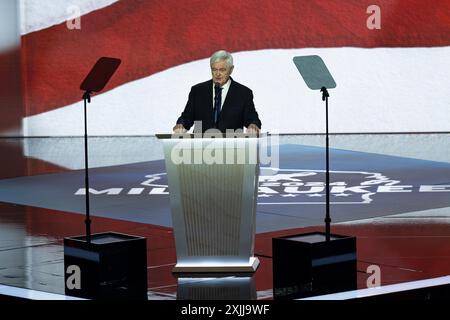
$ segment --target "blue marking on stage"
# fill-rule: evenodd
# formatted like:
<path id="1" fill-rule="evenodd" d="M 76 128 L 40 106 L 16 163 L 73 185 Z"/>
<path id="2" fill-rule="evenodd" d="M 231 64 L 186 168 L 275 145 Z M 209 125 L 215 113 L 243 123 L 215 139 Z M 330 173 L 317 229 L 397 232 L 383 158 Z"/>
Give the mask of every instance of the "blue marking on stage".
<path id="1" fill-rule="evenodd" d="M 450 206 L 450 164 L 446 163 L 345 150 L 330 149 L 331 188 L 331 214 L 334 223 Z M 260 183 L 261 191 L 258 198 L 257 221 L 257 233 L 323 224 L 325 206 L 324 183 L 325 154 L 324 148 L 298 145 L 280 145 L 280 171 L 262 169 Z M 91 214 L 95 216 L 172 227 L 164 160 L 153 161 L 90 169 L 90 187 L 99 191 L 109 190 L 109 194 L 104 193 L 91 195 Z M 84 188 L 84 169 L 67 172 L 0 180 L 0 201 L 11 203 L 76 213 L 84 213 L 85 198 L 76 192 Z"/>

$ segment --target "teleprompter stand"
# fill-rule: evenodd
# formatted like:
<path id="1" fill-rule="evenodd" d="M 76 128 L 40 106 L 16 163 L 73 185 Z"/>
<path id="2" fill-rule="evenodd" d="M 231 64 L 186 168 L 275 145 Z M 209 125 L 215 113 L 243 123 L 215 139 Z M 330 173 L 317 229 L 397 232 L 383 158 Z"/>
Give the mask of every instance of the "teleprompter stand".
<path id="1" fill-rule="evenodd" d="M 329 154 L 328 111 L 328 102 L 329 94 L 328 89 L 335 88 L 336 84 L 322 59 L 316 55 L 311 56 L 299 56 L 293 58 L 294 63 L 308 87 L 313 90 L 319 90 L 322 94 L 322 99 L 325 103 L 326 127 L 326 173 L 325 190 L 326 194 L 325 219 L 325 232 L 315 232 L 272 238 L 273 262 L 273 287 L 275 299 L 291 299 L 341 291 L 356 289 L 356 238 L 342 235 L 331 234 L 330 226 L 331 222 L 330 211 L 330 187 Z"/>
<path id="2" fill-rule="evenodd" d="M 89 193 L 88 139 L 87 126 L 87 103 L 91 103 L 91 93 L 100 92 L 106 85 L 120 64 L 121 60 L 102 56 L 96 63 L 82 83 L 80 89 L 84 91 L 83 97 L 84 103 L 84 144 L 85 166 L 85 196 L 86 216 L 85 221 L 86 231 L 85 235 L 64 238 L 65 293 L 68 295 L 92 299 L 147 299 L 147 267 L 146 238 L 113 232 L 104 232 L 91 235 L 91 227 Z"/>

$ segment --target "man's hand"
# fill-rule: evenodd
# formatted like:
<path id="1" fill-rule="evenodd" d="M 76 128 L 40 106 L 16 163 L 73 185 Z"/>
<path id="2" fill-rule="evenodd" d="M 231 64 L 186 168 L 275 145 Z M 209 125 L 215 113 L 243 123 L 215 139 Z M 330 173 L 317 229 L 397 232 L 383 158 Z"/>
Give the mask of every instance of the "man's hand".
<path id="1" fill-rule="evenodd" d="M 186 133 L 187 131 L 182 124 L 176 124 L 173 128 L 173 133 L 178 133 L 176 134 L 182 133 Z"/>
<path id="2" fill-rule="evenodd" d="M 260 129 L 257 125 L 253 124 L 250 124 L 247 128 L 246 133 L 253 134 L 259 134 L 260 130 Z"/>

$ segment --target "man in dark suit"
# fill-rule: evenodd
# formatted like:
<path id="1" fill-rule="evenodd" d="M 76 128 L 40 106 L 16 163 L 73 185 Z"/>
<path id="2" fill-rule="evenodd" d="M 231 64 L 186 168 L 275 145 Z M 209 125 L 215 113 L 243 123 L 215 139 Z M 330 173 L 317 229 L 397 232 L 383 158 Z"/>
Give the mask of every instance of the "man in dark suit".
<path id="1" fill-rule="evenodd" d="M 233 59 L 230 53 L 222 50 L 213 54 L 210 59 L 210 63 L 212 75 L 212 79 L 195 85 L 191 89 L 186 106 L 173 129 L 174 133 L 183 133 L 190 129 L 195 122 L 201 121 L 201 131 L 204 132 L 209 129 L 214 128 L 219 130 L 225 133 L 227 129 L 237 130 L 246 127 L 248 133 L 259 133 L 261 126 L 261 122 L 255 109 L 252 91 L 245 86 L 233 80 L 230 76 L 233 70 Z M 194 131 L 199 131 L 199 128 L 195 128 Z"/>

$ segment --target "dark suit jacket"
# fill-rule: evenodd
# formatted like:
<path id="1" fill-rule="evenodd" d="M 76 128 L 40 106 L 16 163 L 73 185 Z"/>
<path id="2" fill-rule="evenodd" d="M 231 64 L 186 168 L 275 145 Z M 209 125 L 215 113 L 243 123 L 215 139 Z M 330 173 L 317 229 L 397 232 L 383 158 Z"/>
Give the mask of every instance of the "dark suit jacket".
<path id="1" fill-rule="evenodd" d="M 251 90 L 245 86 L 240 84 L 236 81 L 232 80 L 225 100 L 218 119 L 217 127 L 222 133 L 229 129 L 241 129 L 253 123 L 261 129 L 261 122 L 255 109 L 253 98 L 253 94 Z M 177 121 L 177 124 L 182 124 L 188 131 L 196 121 L 202 121 L 202 133 L 211 128 L 215 128 L 214 123 L 213 100 L 213 84 L 211 80 L 194 85 L 191 89 L 186 107 Z M 199 130 L 199 128 L 195 128 L 194 132 Z"/>

